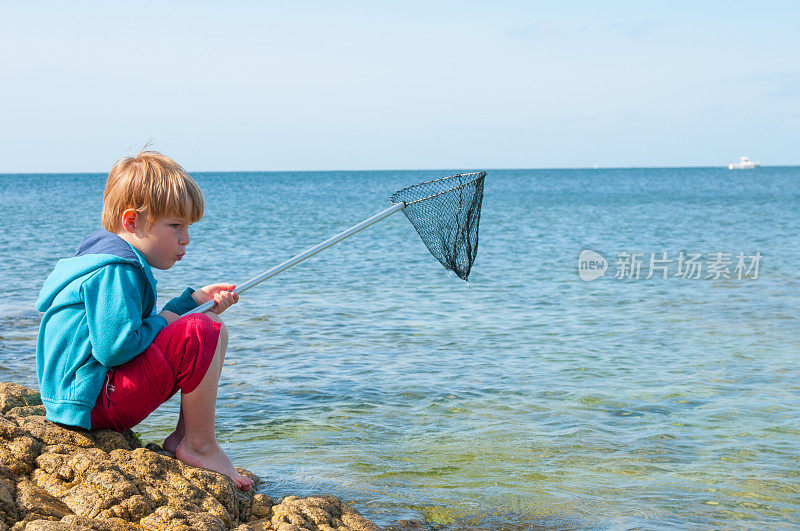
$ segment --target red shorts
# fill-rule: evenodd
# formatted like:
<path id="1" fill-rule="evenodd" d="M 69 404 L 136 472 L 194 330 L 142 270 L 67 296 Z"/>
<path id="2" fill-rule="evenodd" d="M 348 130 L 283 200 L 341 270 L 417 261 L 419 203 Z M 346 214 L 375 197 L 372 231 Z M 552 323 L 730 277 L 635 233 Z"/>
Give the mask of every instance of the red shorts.
<path id="1" fill-rule="evenodd" d="M 180 390 L 187 393 L 193 391 L 204 377 L 213 358 L 222 325 L 203 314 L 191 314 L 179 319 L 162 330 L 146 350 L 125 364 L 111 369 L 107 374 L 104 386 L 91 412 L 91 424 L 93 429 L 106 428 L 122 431 L 131 428 L 143 420 L 159 406 Z"/>

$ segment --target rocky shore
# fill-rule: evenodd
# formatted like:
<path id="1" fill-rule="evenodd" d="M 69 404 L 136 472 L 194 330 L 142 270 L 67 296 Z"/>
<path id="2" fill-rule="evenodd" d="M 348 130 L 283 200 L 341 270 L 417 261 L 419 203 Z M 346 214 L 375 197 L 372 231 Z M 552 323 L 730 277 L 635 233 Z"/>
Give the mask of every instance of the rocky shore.
<path id="1" fill-rule="evenodd" d="M 122 434 L 109 430 L 85 431 L 65 429 L 46 420 L 38 392 L 12 383 L 0 383 L 0 531 L 93 530 L 116 531 L 143 529 L 164 530 L 322 530 L 376 530 L 377 526 L 334 496 L 287 497 L 277 501 L 262 493 L 239 491 L 228 477 L 215 472 L 190 466 L 175 459 L 156 445 L 143 446 L 130 431 Z M 248 475 L 258 484 L 259 478 L 247 470 L 238 469 L 240 473 Z"/>

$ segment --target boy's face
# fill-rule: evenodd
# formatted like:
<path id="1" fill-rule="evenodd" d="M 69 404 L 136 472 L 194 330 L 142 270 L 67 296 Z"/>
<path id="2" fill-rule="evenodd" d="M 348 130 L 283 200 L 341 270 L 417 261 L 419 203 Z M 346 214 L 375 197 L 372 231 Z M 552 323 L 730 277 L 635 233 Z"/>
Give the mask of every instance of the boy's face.
<path id="1" fill-rule="evenodd" d="M 177 261 L 181 260 L 186 251 L 186 247 L 190 241 L 188 230 L 190 223 L 187 219 L 176 217 L 163 217 L 156 220 L 150 225 L 145 224 L 144 216 L 136 214 L 136 220 L 131 220 L 134 230 L 125 230 L 121 236 L 143 254 L 151 267 L 164 270 L 171 268 Z"/>

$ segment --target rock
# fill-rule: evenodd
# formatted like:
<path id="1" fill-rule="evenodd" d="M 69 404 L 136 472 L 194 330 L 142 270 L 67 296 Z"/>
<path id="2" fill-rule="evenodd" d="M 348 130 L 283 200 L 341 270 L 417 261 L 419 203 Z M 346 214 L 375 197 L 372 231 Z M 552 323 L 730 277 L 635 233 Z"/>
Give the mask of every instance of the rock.
<path id="1" fill-rule="evenodd" d="M 311 530 L 351 529 L 357 531 L 377 530 L 377 526 L 334 496 L 287 497 L 276 504 L 272 498 L 262 493 L 240 491 L 226 475 L 184 464 L 156 444 L 144 448 L 131 431 L 120 433 L 109 430 L 90 431 L 66 428 L 46 421 L 38 392 L 12 383 L 0 383 L 0 531 L 98 530 L 103 531 L 123 531 L 137 529 L 170 530 Z M 259 478 L 245 469 L 236 469 L 259 485 Z"/>
<path id="2" fill-rule="evenodd" d="M 14 487 L 11 481 L 5 478 L 0 478 L 0 522 L 7 526 L 13 525 L 18 519 L 18 512 L 14 497 Z"/>
<path id="3" fill-rule="evenodd" d="M 71 515 L 66 517 L 59 521 L 37 520 L 29 522 L 24 529 L 26 531 L 66 531 L 70 530 L 91 531 L 137 531 L 141 528 L 119 519 L 99 520 L 79 517 Z"/>
<path id="4" fill-rule="evenodd" d="M 35 467 L 35 460 L 39 453 L 41 445 L 38 441 L 29 435 L 19 432 L 19 436 L 4 438 L 2 446 L 0 446 L 0 476 L 12 479 L 16 478 L 20 476 L 30 474 Z"/>
<path id="5" fill-rule="evenodd" d="M 36 406 L 25 406 L 15 407 L 10 410 L 5 416 L 12 417 L 42 416 L 46 415 L 46 411 L 44 405 L 38 405 Z"/>
<path id="6" fill-rule="evenodd" d="M 350 509 L 342 515 L 342 521 L 344 526 L 354 531 L 375 531 L 379 528 L 375 524 L 364 517 L 354 509 L 343 504 L 346 508 Z"/>
<path id="7" fill-rule="evenodd" d="M 141 443 L 137 437 L 129 430 L 123 433 L 107 429 L 89 431 L 88 434 L 93 441 L 94 445 L 108 453 L 116 449 L 120 449 L 133 450 L 141 447 Z"/>
<path id="8" fill-rule="evenodd" d="M 18 426 L 45 444 L 64 444 L 81 447 L 90 447 L 94 444 L 92 438 L 88 436 L 88 431 L 75 429 L 75 430 L 65 428 L 48 421 L 44 417 L 38 416 L 23 417 L 25 418 L 8 417 L 16 422 Z"/>
<path id="9" fill-rule="evenodd" d="M 41 405 L 42 403 L 39 393 L 33 390 L 17 384 L 11 383 L 0 382 L 0 414 L 5 414 L 14 408 L 20 407 Z"/>
<path id="10" fill-rule="evenodd" d="M 251 517 L 256 519 L 270 517 L 274 503 L 271 497 L 265 495 L 257 492 L 253 497 L 252 505 L 250 509 Z"/>
<path id="11" fill-rule="evenodd" d="M 273 529 L 336 529 L 345 527 L 351 529 L 361 531 L 373 531 L 378 529 L 376 525 L 362 516 L 354 509 L 333 496 L 312 496 L 305 498 L 290 496 L 272 508 L 272 516 L 271 521 Z"/>
<path id="12" fill-rule="evenodd" d="M 17 485 L 16 494 L 16 503 L 20 515 L 26 516 L 31 515 L 41 518 L 59 520 L 65 516 L 71 514 L 70 509 L 60 500 L 52 496 L 32 483 L 29 479 L 25 478 Z"/>
<path id="13" fill-rule="evenodd" d="M 167 456 L 174 457 L 174 454 L 164 449 L 159 445 L 151 442 L 146 444 L 145 448 L 156 453 Z"/>
<path id="14" fill-rule="evenodd" d="M 271 524 L 270 518 L 264 518 L 255 520 L 246 524 L 243 524 L 236 528 L 236 531 L 266 531 L 272 529 Z"/>
<path id="15" fill-rule="evenodd" d="M 211 514 L 199 512 L 182 511 L 169 506 L 162 506 L 141 521 L 143 527 L 153 529 L 169 529 L 169 531 L 224 531 L 229 528 L 225 526 L 221 519 Z"/>

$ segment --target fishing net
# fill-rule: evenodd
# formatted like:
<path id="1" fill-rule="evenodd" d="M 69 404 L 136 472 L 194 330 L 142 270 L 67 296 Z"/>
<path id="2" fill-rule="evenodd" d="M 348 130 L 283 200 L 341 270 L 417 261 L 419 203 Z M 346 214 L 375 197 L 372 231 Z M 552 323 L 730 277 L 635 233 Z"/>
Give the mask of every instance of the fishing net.
<path id="1" fill-rule="evenodd" d="M 459 174 L 414 185 L 395 192 L 390 198 L 392 204 L 406 203 L 403 212 L 412 224 L 431 253 L 445 268 L 453 271 L 466 281 L 476 257 L 478 245 L 478 230 L 483 192 L 485 172 Z"/>

